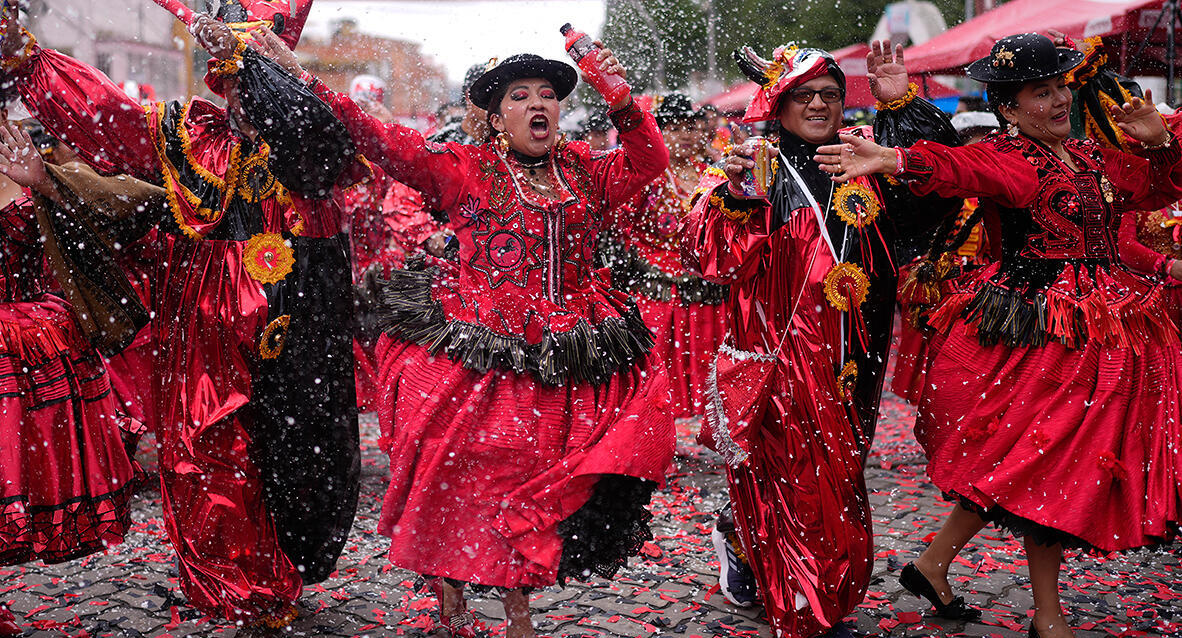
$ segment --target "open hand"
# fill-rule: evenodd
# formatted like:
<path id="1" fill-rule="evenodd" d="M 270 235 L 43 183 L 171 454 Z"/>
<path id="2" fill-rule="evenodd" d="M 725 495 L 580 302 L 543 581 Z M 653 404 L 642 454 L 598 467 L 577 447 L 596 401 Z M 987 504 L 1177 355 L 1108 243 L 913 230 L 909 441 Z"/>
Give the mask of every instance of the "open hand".
<path id="1" fill-rule="evenodd" d="M 1118 127 L 1129 136 L 1149 146 L 1158 146 L 1168 141 L 1169 133 L 1165 126 L 1162 116 L 1157 110 L 1152 100 L 1151 90 L 1146 90 L 1144 99 L 1136 97 L 1121 105 L 1110 105 L 1110 111 Z"/>
<path id="2" fill-rule="evenodd" d="M 295 77 L 300 77 L 304 72 L 294 52 L 267 26 L 260 26 L 250 31 L 251 40 L 250 44 L 253 48 L 274 61 Z"/>
<path id="3" fill-rule="evenodd" d="M 822 170 L 830 174 L 833 181 L 843 183 L 857 177 L 880 173 L 893 173 L 896 167 L 895 149 L 885 148 L 858 136 L 840 134 L 840 144 L 828 145 L 818 148 L 817 155 L 813 157 Z"/>
<path id="4" fill-rule="evenodd" d="M 909 79 L 903 59 L 903 48 L 901 44 L 894 46 L 893 51 L 890 40 L 872 41 L 871 51 L 867 55 L 867 75 L 872 93 L 877 100 L 886 103 L 905 97 L 909 89 Z"/>
<path id="5" fill-rule="evenodd" d="M 5 121 L 0 127 L 0 172 L 19 185 L 41 191 L 45 185 L 52 183 L 45 168 L 43 160 L 27 131 L 15 123 Z"/>

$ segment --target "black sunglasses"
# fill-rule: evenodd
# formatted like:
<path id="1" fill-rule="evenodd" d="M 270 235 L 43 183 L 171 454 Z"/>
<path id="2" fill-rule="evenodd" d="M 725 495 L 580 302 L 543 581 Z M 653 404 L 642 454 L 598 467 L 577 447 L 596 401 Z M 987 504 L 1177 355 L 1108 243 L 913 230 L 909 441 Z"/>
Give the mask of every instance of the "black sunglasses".
<path id="1" fill-rule="evenodd" d="M 839 102 L 845 97 L 845 90 L 838 88 L 828 87 L 819 90 L 815 90 L 807 88 L 798 88 L 791 90 L 788 94 L 793 101 L 800 104 L 809 104 L 815 96 L 819 94 L 823 102 L 830 104 Z"/>

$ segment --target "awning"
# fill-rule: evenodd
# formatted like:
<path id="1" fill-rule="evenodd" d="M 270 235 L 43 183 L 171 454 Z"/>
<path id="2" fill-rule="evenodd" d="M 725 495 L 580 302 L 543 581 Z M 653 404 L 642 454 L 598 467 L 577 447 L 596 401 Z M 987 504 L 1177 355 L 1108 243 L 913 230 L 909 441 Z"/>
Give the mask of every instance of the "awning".
<path id="1" fill-rule="evenodd" d="M 908 48 L 905 52 L 905 61 L 909 71 L 923 73 L 962 73 L 964 66 L 987 55 L 996 41 L 1009 35 L 1030 32 L 1046 33 L 1050 29 L 1061 31 L 1074 38 L 1115 35 L 1136 32 L 1142 39 L 1160 14 L 1163 0 L 1012 0 L 1004 4 L 956 26 L 924 43 Z"/>

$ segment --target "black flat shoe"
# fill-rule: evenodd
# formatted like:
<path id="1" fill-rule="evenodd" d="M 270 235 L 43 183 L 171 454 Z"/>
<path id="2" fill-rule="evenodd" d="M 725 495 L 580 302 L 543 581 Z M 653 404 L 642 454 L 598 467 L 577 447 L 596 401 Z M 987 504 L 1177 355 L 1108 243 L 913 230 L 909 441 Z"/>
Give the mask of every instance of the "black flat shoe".
<path id="1" fill-rule="evenodd" d="M 902 570 L 899 581 L 904 588 L 917 597 L 924 597 L 934 606 L 936 615 L 942 618 L 953 620 L 971 621 L 979 619 L 981 615 L 980 610 L 968 607 L 962 596 L 956 596 L 947 604 L 942 603 L 938 594 L 931 584 L 913 563 L 908 563 Z M 1037 634 L 1032 635 L 1037 638 Z"/>

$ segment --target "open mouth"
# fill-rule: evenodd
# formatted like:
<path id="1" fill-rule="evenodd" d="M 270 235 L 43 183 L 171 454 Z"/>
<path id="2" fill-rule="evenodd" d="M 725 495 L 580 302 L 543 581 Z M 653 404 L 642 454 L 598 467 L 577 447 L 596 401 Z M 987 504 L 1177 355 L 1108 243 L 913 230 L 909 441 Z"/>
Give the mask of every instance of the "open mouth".
<path id="1" fill-rule="evenodd" d="M 544 139 L 548 137 L 550 133 L 549 119 L 544 115 L 538 114 L 532 117 L 529 122 L 529 128 L 531 135 L 534 139 Z"/>
<path id="2" fill-rule="evenodd" d="M 820 115 L 815 116 L 806 117 L 806 121 L 817 122 L 828 122 L 829 120 L 828 116 Z"/>
<path id="3" fill-rule="evenodd" d="M 1069 111 L 1064 111 L 1060 113 L 1052 116 L 1051 119 L 1054 122 L 1058 124 L 1067 121 L 1069 115 Z"/>

